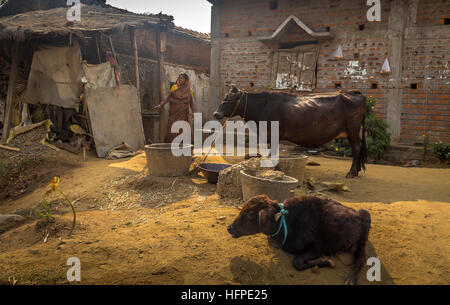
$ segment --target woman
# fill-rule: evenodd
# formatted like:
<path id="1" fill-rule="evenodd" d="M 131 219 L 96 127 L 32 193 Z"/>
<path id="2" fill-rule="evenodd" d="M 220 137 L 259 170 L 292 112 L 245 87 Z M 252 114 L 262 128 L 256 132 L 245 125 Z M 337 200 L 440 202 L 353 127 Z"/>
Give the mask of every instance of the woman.
<path id="1" fill-rule="evenodd" d="M 194 112 L 193 90 L 191 89 L 188 75 L 182 72 L 179 76 L 175 85 L 173 85 L 167 98 L 154 108 L 153 110 L 158 110 L 162 108 L 166 103 L 170 102 L 169 118 L 164 140 L 165 143 L 171 143 L 174 138 L 178 136 L 178 133 L 171 133 L 171 129 L 173 124 L 178 121 L 185 121 L 189 123 L 191 127 L 191 136 L 192 134 L 192 121 L 191 116 L 189 112 L 189 108 Z"/>

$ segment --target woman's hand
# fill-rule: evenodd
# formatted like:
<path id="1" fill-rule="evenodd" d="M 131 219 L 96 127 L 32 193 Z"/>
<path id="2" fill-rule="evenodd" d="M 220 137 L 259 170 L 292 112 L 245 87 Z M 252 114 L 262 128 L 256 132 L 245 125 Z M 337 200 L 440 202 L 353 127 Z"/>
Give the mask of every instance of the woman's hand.
<path id="1" fill-rule="evenodd" d="M 157 111 L 161 109 L 161 105 L 158 105 L 156 106 L 151 110 L 156 111 Z"/>

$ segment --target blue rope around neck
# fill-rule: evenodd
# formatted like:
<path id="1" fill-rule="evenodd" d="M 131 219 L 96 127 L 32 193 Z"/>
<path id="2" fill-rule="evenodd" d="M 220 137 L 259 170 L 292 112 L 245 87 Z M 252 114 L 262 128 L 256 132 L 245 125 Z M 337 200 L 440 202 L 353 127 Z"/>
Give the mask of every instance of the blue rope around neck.
<path id="1" fill-rule="evenodd" d="M 282 242 L 282 246 L 284 246 L 285 243 L 287 238 L 288 232 L 287 224 L 285 215 L 288 214 L 288 209 L 287 211 L 284 207 L 284 203 L 281 203 L 280 205 L 281 209 L 280 214 L 281 212 L 281 215 L 276 221 L 280 220 L 280 224 L 278 229 L 277 232 L 269 236 L 272 237 L 272 238 L 276 236 L 280 233 L 282 228 L 284 229 L 284 237 Z"/>

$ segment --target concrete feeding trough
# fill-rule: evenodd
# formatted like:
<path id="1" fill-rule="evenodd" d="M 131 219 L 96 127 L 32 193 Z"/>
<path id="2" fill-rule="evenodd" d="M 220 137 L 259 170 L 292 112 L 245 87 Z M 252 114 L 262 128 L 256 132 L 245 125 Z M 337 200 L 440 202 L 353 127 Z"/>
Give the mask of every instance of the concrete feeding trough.
<path id="1" fill-rule="evenodd" d="M 173 177 L 185 175 L 189 170 L 193 159 L 192 155 L 193 145 L 185 145 L 181 148 L 185 149 L 187 148 L 191 150 L 191 156 L 185 156 L 183 155 L 179 157 L 174 156 L 172 149 L 171 143 L 157 143 L 159 144 L 146 145 L 144 149 L 146 154 L 148 168 L 150 176 L 169 177 Z"/>
<path id="2" fill-rule="evenodd" d="M 298 180 L 292 177 L 286 176 L 285 175 L 279 179 L 270 179 L 266 178 L 258 177 L 242 170 L 240 173 L 241 177 L 243 200 L 246 201 L 255 196 L 260 195 L 266 195 L 272 199 L 281 202 L 292 196 L 291 192 L 295 189 L 298 183 Z"/>
<path id="3" fill-rule="evenodd" d="M 298 185 L 302 185 L 304 180 L 305 172 L 308 156 L 304 155 L 290 155 L 288 156 L 279 156 L 279 162 L 278 167 L 288 176 L 292 177 L 298 180 Z"/>

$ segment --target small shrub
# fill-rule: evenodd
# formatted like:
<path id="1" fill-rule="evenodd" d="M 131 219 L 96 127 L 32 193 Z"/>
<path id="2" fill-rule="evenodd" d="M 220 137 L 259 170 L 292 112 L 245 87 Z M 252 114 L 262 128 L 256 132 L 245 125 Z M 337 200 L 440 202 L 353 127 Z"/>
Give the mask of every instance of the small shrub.
<path id="1" fill-rule="evenodd" d="M 433 154 L 438 158 L 439 158 L 442 163 L 446 162 L 449 158 L 450 160 L 450 143 L 444 143 L 440 141 L 440 142 L 435 143 L 433 147 Z"/>
<path id="2" fill-rule="evenodd" d="M 366 116 L 373 114 L 373 110 L 374 110 L 376 105 L 377 99 L 372 96 L 370 96 L 366 98 Z"/>
<path id="3" fill-rule="evenodd" d="M 36 215 L 41 219 L 47 220 L 54 219 L 54 218 L 52 215 L 50 205 L 48 201 L 46 200 L 45 200 L 43 208 L 43 210 L 41 211 L 36 212 Z"/>
<path id="4" fill-rule="evenodd" d="M 382 159 L 386 150 L 387 150 L 390 144 L 390 135 L 387 131 L 388 125 L 385 121 L 380 118 L 373 113 L 366 117 L 366 129 L 367 135 L 366 139 L 368 152 L 369 157 L 378 160 Z"/>
<path id="5" fill-rule="evenodd" d="M 350 143 L 348 139 L 337 139 L 339 140 L 334 140 L 331 145 L 331 149 L 339 156 L 344 157 L 351 157 L 352 155 L 352 151 Z"/>
<path id="6" fill-rule="evenodd" d="M 368 156 L 374 159 L 376 163 L 380 163 L 380 161 L 383 157 L 385 152 L 389 147 L 390 143 L 390 135 L 387 130 L 388 128 L 388 124 L 374 113 L 375 106 L 377 100 L 372 96 L 368 96 L 366 103 L 366 119 L 365 123 L 366 135 L 366 141 L 368 153 Z M 334 140 L 331 145 L 331 149 L 336 152 L 339 156 L 350 157 L 352 156 L 351 146 L 347 138 L 344 140 Z"/>

